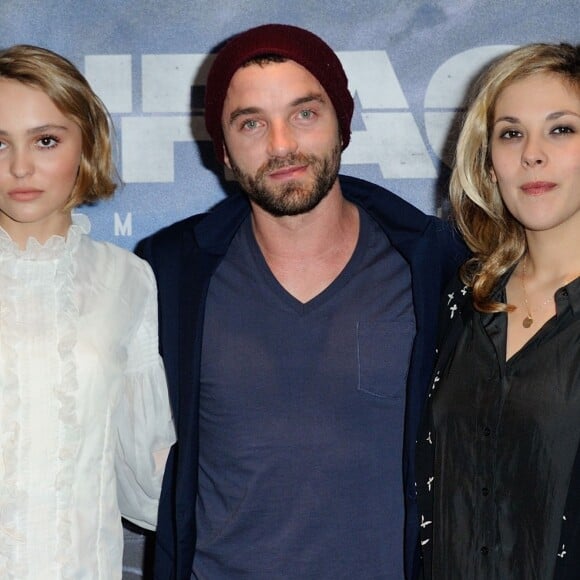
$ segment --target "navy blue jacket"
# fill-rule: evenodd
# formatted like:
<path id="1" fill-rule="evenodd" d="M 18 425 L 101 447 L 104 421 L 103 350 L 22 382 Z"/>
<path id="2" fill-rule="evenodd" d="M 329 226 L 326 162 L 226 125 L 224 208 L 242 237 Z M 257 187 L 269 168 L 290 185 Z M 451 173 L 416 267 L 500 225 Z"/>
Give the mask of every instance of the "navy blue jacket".
<path id="1" fill-rule="evenodd" d="M 208 213 L 195 216 L 172 225 L 140 243 L 137 252 L 151 264 L 156 275 L 159 291 L 160 345 L 166 368 L 178 440 L 169 457 L 161 495 L 155 559 L 155 580 L 190 580 L 196 540 L 195 510 L 198 472 L 198 437 L 201 346 L 206 296 L 211 277 L 244 219 L 249 214 L 250 206 L 245 196 L 237 195 L 224 200 Z M 417 333 L 414 343 L 407 388 L 403 465 L 406 513 L 405 548 L 405 570 L 408 579 L 416 578 L 419 570 L 418 533 L 414 464 L 416 438 L 430 376 L 434 362 L 437 318 L 441 293 L 465 256 L 465 248 L 449 226 L 433 216 L 428 216 L 394 194 L 376 185 L 352 177 L 340 176 L 343 195 L 372 216 L 410 266 Z"/>

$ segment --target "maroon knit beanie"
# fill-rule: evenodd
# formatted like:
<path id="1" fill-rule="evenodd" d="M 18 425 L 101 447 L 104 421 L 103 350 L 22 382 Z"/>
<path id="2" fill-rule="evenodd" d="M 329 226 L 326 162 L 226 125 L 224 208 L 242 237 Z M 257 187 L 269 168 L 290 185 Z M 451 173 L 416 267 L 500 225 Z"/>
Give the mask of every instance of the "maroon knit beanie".
<path id="1" fill-rule="evenodd" d="M 354 107 L 354 102 L 348 90 L 348 81 L 339 59 L 333 51 L 321 38 L 306 30 L 294 26 L 278 24 L 267 24 L 243 32 L 229 40 L 217 55 L 208 75 L 205 93 L 205 122 L 208 133 L 212 139 L 218 160 L 224 162 L 221 118 L 226 95 L 231 79 L 237 70 L 250 59 L 263 55 L 277 55 L 296 62 L 308 70 L 322 85 L 331 99 L 337 115 L 344 151 L 350 140 L 351 131 L 350 125 Z"/>

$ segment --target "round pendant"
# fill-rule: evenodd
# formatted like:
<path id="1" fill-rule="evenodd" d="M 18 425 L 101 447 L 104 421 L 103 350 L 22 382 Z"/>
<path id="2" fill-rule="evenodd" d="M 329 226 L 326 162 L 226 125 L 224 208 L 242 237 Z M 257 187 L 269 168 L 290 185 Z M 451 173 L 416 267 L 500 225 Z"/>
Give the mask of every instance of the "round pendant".
<path id="1" fill-rule="evenodd" d="M 524 328 L 529 328 L 533 324 L 533 320 L 530 316 L 526 316 L 523 321 L 522 324 Z"/>

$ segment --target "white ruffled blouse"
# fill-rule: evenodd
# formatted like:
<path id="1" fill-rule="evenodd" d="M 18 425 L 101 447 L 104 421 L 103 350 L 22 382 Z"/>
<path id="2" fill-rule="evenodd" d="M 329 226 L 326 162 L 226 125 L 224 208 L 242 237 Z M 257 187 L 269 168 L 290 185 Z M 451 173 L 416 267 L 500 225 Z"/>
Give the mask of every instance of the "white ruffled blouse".
<path id="1" fill-rule="evenodd" d="M 87 235 L 90 225 L 85 215 L 76 215 L 66 238 L 55 236 L 42 245 L 32 238 L 23 251 L 0 228 L 0 576 L 2 580 L 96 579 L 111 580 L 121 578 L 123 542 L 121 514 L 141 526 L 154 529 L 165 453 L 174 441 L 164 370 L 158 353 L 156 287 L 149 265 L 132 254 L 111 244 L 92 241 Z"/>

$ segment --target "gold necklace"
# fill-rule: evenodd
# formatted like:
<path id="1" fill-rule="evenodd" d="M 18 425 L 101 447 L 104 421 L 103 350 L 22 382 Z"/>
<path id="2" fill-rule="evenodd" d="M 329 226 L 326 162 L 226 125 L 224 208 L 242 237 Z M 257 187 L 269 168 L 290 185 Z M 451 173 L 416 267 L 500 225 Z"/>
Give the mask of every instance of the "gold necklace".
<path id="1" fill-rule="evenodd" d="M 523 292 L 524 302 L 527 314 L 522 321 L 522 326 L 527 329 L 531 327 L 534 323 L 533 312 L 529 306 L 525 282 L 527 262 L 527 253 L 523 260 L 521 281 Z M 539 307 L 535 309 L 535 312 L 542 311 L 553 299 L 552 295 L 541 303 Z M 565 285 L 576 278 L 580 274 L 574 274 L 574 275 L 565 279 L 563 285 Z"/>

